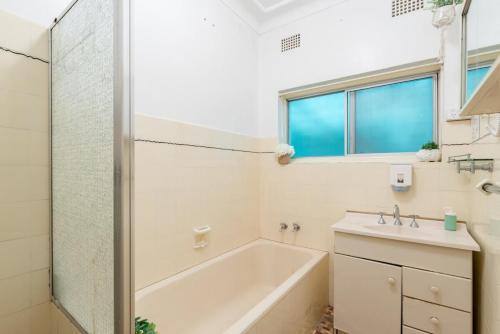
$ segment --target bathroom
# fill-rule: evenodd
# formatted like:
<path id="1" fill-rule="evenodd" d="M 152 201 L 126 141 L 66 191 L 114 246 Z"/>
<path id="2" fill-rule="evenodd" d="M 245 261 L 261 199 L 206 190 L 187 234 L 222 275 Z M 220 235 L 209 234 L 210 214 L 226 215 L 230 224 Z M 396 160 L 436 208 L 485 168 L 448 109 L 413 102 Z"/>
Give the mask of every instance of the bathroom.
<path id="1" fill-rule="evenodd" d="M 500 195 L 500 3 L 496 0 L 82 0 L 0 0 L 0 334 L 125 334 L 206 334 L 239 333 L 262 334 L 393 334 L 500 334 Z"/>

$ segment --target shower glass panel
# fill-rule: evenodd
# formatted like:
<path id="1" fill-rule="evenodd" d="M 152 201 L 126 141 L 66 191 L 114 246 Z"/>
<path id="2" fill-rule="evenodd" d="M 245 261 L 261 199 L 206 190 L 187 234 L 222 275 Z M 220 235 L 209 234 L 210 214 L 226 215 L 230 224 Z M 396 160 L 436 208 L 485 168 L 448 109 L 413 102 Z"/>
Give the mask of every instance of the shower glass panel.
<path id="1" fill-rule="evenodd" d="M 123 103 L 128 85 L 122 78 L 127 77 L 123 72 L 128 60 L 125 50 L 128 46 L 122 35 L 127 33 L 129 27 L 124 27 L 125 7 L 126 1 L 112 0 L 78 0 L 61 16 L 51 29 L 51 82 L 52 180 L 52 290 L 56 305 L 84 332 L 93 334 L 130 333 L 132 320 L 131 296 L 126 293 L 132 291 L 130 257 L 130 172 L 129 168 L 130 116 L 129 105 Z"/>

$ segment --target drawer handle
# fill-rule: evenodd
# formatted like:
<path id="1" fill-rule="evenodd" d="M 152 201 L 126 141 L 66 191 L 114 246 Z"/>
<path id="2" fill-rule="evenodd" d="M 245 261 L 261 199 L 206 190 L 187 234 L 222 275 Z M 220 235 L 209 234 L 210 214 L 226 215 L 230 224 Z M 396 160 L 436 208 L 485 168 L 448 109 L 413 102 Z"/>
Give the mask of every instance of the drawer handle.
<path id="1" fill-rule="evenodd" d="M 439 293 L 440 289 L 439 288 L 435 286 L 431 286 L 430 289 L 431 292 L 435 294 Z"/>
<path id="2" fill-rule="evenodd" d="M 430 320 L 431 323 L 435 325 L 439 325 L 440 322 L 438 318 L 436 317 L 431 317 Z"/>
<path id="3" fill-rule="evenodd" d="M 390 285 L 395 285 L 396 283 L 396 279 L 392 277 L 389 277 L 387 280 Z"/>

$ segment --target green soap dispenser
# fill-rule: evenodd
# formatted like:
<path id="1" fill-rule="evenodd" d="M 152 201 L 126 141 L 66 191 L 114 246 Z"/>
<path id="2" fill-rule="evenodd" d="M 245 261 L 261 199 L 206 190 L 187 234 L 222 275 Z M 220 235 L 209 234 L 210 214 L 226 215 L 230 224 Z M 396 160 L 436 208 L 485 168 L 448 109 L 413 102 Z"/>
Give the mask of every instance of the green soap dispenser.
<path id="1" fill-rule="evenodd" d="M 456 231 L 457 227 L 457 216 L 455 211 L 450 207 L 446 207 L 444 208 L 445 212 L 444 224 L 445 230 L 452 231 Z"/>

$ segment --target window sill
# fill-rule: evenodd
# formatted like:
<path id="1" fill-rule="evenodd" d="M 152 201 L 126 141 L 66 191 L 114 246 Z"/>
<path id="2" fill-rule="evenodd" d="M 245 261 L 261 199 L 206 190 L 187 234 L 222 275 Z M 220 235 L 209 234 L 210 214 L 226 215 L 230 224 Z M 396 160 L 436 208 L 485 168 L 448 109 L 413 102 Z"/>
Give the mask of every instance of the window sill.
<path id="1" fill-rule="evenodd" d="M 353 155 L 334 157 L 335 156 L 327 157 L 312 157 L 296 158 L 292 159 L 292 164 L 313 163 L 324 163 L 347 162 L 376 163 L 403 163 L 407 164 L 420 162 L 414 153 L 404 153 L 400 154 L 367 154 Z"/>

